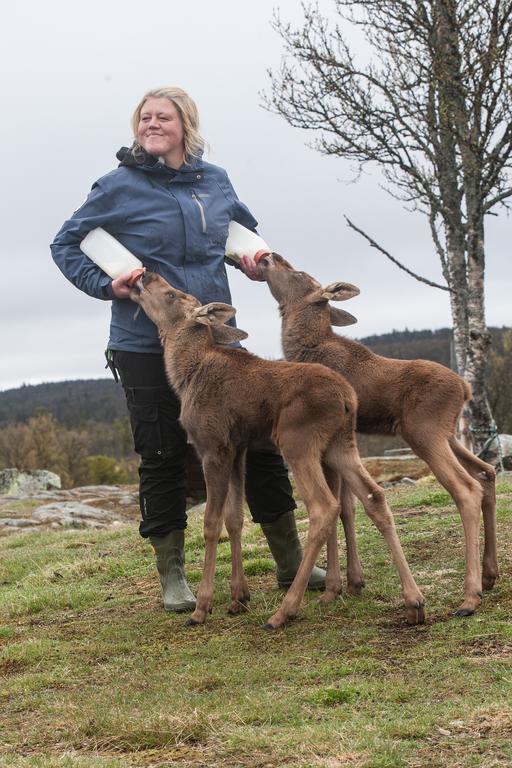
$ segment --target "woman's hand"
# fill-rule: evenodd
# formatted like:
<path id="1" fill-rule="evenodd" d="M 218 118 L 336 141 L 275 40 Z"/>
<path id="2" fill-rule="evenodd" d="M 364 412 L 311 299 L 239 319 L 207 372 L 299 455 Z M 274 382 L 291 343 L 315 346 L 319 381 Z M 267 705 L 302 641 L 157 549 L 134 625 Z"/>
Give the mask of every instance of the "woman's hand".
<path id="1" fill-rule="evenodd" d="M 130 292 L 134 284 L 141 278 L 145 271 L 144 267 L 137 268 L 128 273 L 117 278 L 112 281 L 111 286 L 115 297 L 121 299 L 130 298 Z"/>
<path id="2" fill-rule="evenodd" d="M 264 277 L 262 276 L 257 264 L 252 257 L 246 256 L 242 256 L 240 260 L 240 266 L 242 270 L 247 277 L 252 280 L 257 281 L 264 281 Z"/>
<path id="3" fill-rule="evenodd" d="M 130 293 L 131 287 L 129 281 L 133 273 L 131 272 L 114 279 L 113 278 L 111 285 L 112 291 L 115 297 L 119 299 L 126 299 L 130 297 Z"/>

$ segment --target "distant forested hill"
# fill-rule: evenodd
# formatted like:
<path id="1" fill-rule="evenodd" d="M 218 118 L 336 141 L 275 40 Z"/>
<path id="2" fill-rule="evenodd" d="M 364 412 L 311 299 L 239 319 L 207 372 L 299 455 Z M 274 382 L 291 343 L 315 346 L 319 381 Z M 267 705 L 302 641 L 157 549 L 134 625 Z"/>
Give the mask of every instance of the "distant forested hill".
<path id="1" fill-rule="evenodd" d="M 42 409 L 52 414 L 58 422 L 67 427 L 78 427 L 89 421 L 109 422 L 126 417 L 126 408 L 122 387 L 111 379 L 94 379 L 89 380 L 76 380 L 35 385 L 25 385 L 21 387 L 0 392 L 0 424 L 24 422 L 38 410 Z"/>
<path id="2" fill-rule="evenodd" d="M 110 378 L 92 380 L 80 380 L 34 385 L 26 385 L 16 389 L 0 391 L 0 425 L 25 422 L 35 413 L 41 409 L 53 415 L 60 424 L 68 428 L 79 428 L 91 422 L 112 423 L 118 420 L 127 420 L 123 389 Z M 395 331 L 391 333 L 363 338 L 362 342 L 377 353 L 388 357 L 410 359 L 422 358 L 436 361 L 450 367 L 451 355 L 451 329 L 441 329 L 434 331 Z M 508 412 L 512 412 L 510 391 L 512 386 L 512 373 L 509 368 L 510 352 L 506 349 L 507 338 L 512 339 L 512 330 L 492 328 L 493 345 L 490 360 L 489 384 L 493 408 L 503 411 L 502 422 Z M 512 430 L 512 417 L 508 428 Z"/>
<path id="3" fill-rule="evenodd" d="M 435 361 L 452 368 L 451 340 L 452 336 L 451 329 L 446 328 L 433 331 L 428 330 L 422 331 L 394 331 L 388 334 L 370 336 L 359 340 L 364 344 L 380 355 L 397 359 L 425 359 Z M 492 339 L 492 349 L 499 354 L 503 354 L 503 335 L 509 328 L 490 328 Z"/>

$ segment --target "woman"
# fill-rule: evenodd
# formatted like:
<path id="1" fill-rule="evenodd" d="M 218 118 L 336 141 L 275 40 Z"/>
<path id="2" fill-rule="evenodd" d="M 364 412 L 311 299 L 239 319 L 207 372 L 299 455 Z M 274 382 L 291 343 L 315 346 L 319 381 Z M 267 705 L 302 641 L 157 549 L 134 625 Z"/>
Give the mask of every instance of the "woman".
<path id="1" fill-rule="evenodd" d="M 258 224 L 246 206 L 239 201 L 225 170 L 203 161 L 197 107 L 187 93 L 173 86 L 147 92 L 135 110 L 132 120 L 134 144 L 117 152 L 119 167 L 97 181 L 85 202 L 62 227 L 50 248 L 57 266 L 74 285 L 91 296 L 113 302 L 107 358 L 120 375 L 128 405 L 136 452 L 140 455 L 140 534 L 152 542 L 166 611 L 192 611 L 196 602 L 184 576 L 184 531 L 186 527 L 186 436 L 179 423 L 179 402 L 167 383 L 158 333 L 153 323 L 129 300 L 128 274 L 112 280 L 82 253 L 78 245 L 91 229 L 101 226 L 143 261 L 144 266 L 166 278 L 172 285 L 198 298 L 204 304 L 214 300 L 232 304 L 223 255 L 231 218 L 253 231 Z M 291 583 L 302 557 L 294 516 L 295 504 L 284 463 L 277 454 L 249 452 L 247 457 L 246 494 L 252 517 L 261 524 L 277 565 L 277 580 L 282 587 Z M 310 588 L 323 588 L 326 573 L 315 567 L 310 580 Z M 255 280 L 255 268 L 250 258 L 243 257 L 243 271 Z"/>

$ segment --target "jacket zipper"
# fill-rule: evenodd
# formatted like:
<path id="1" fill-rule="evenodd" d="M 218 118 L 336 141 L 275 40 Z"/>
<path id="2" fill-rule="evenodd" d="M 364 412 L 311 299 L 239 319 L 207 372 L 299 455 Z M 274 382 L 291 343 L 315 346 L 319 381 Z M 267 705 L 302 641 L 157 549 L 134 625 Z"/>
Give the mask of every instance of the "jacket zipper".
<path id="1" fill-rule="evenodd" d="M 198 206 L 201 218 L 202 230 L 203 234 L 207 232 L 207 224 L 203 205 L 194 192 L 191 196 Z"/>

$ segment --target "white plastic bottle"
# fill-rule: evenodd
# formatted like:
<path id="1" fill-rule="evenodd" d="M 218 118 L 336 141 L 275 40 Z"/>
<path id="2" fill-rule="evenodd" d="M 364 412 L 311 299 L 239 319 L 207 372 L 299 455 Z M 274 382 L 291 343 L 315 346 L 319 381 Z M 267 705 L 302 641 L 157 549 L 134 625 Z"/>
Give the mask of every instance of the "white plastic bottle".
<path id="1" fill-rule="evenodd" d="M 228 238 L 226 243 L 225 252 L 226 256 L 238 263 L 243 255 L 254 257 L 263 253 L 271 253 L 271 250 L 265 241 L 258 235 L 236 222 L 232 220 L 229 225 Z"/>
<path id="2" fill-rule="evenodd" d="M 98 227 L 90 231 L 86 237 L 80 242 L 80 248 L 85 254 L 90 259 L 95 263 L 108 275 L 113 279 L 129 273 L 135 270 L 143 271 L 143 263 L 137 258 L 117 240 L 102 228 Z"/>
<path id="3" fill-rule="evenodd" d="M 113 279 L 137 270 L 139 274 L 143 267 L 142 262 L 137 258 L 117 240 L 102 228 L 98 227 L 90 231 L 80 244 L 80 249 L 107 274 Z M 238 262 L 244 255 L 254 257 L 260 256 L 264 253 L 271 253 L 271 250 L 265 241 L 258 235 L 233 220 L 229 225 L 228 237 L 225 249 L 226 256 Z"/>

